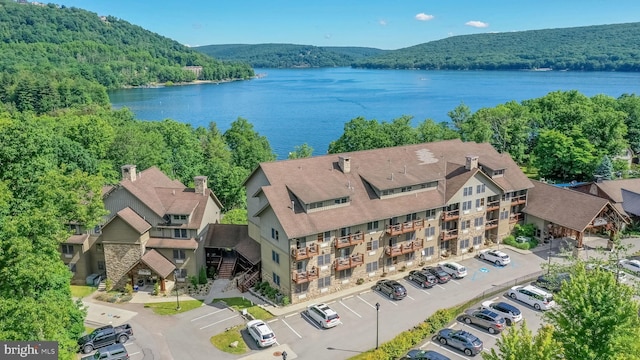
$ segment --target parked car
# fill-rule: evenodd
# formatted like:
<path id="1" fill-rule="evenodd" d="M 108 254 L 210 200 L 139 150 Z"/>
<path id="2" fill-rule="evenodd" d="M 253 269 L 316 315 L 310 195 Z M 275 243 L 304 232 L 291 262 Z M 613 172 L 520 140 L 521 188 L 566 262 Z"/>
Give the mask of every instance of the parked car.
<path id="1" fill-rule="evenodd" d="M 505 320 L 507 325 L 510 326 L 522 320 L 523 319 L 521 311 L 516 307 L 506 302 L 494 302 L 489 300 L 482 303 L 481 308 L 490 310 L 495 312 L 501 315 Z"/>
<path id="2" fill-rule="evenodd" d="M 533 307 L 537 310 L 548 310 L 556 306 L 555 302 L 552 295 L 541 289 L 532 285 L 525 286 L 514 286 L 508 291 L 507 295 L 513 299 L 527 304 Z"/>
<path id="3" fill-rule="evenodd" d="M 614 276 L 617 275 L 617 279 L 619 283 L 627 284 L 630 280 L 630 277 L 626 272 L 619 268 L 613 267 L 615 266 L 604 265 L 602 268 L 605 270 L 610 272 L 614 274 Z"/>
<path id="4" fill-rule="evenodd" d="M 407 292 L 405 287 L 395 280 L 383 279 L 377 282 L 375 288 L 378 291 L 383 293 L 387 295 L 392 299 L 399 300 L 407 296 Z"/>
<path id="5" fill-rule="evenodd" d="M 570 273 L 559 273 L 553 274 L 548 274 L 540 275 L 537 279 L 535 283 L 536 286 L 553 292 L 557 292 L 560 291 L 562 284 L 566 281 L 570 281 Z"/>
<path id="6" fill-rule="evenodd" d="M 487 329 L 488 332 L 492 334 L 498 333 L 505 329 L 506 325 L 505 319 L 499 314 L 491 310 L 485 309 L 469 309 L 462 315 L 461 319 L 467 324 L 473 324 Z"/>
<path id="7" fill-rule="evenodd" d="M 454 278 L 459 279 L 464 278 L 467 274 L 467 268 L 455 262 L 446 262 L 441 264 L 440 263 L 440 267 L 451 276 Z"/>
<path id="8" fill-rule="evenodd" d="M 464 352 L 468 356 L 478 355 L 483 349 L 483 342 L 474 335 L 464 330 L 455 330 L 446 328 L 439 331 L 435 338 L 443 345 L 448 345 Z"/>
<path id="9" fill-rule="evenodd" d="M 413 349 L 415 350 L 410 350 L 406 356 L 406 359 L 427 360 L 450 360 L 450 358 L 443 355 L 437 352 L 430 350 L 424 351 L 426 350 L 417 350 Z"/>
<path id="10" fill-rule="evenodd" d="M 619 261 L 619 266 L 637 276 L 640 276 L 640 260 L 635 260 L 623 259 Z"/>
<path id="11" fill-rule="evenodd" d="M 130 359 L 129 355 L 126 349 L 123 344 L 118 343 L 99 349 L 93 354 L 88 356 L 84 356 L 81 360 L 126 360 Z"/>
<path id="12" fill-rule="evenodd" d="M 312 319 L 318 323 L 321 327 L 326 328 L 330 328 L 341 324 L 340 318 L 336 311 L 332 309 L 327 305 L 323 303 L 318 304 L 314 304 L 307 307 L 306 314 Z"/>
<path id="13" fill-rule="evenodd" d="M 261 320 L 252 320 L 247 323 L 247 331 L 250 335 L 256 342 L 259 347 L 267 347 L 272 345 L 277 342 L 275 334 L 272 330 L 266 323 Z"/>
<path id="14" fill-rule="evenodd" d="M 507 254 L 499 250 L 484 250 L 479 252 L 478 257 L 481 259 L 496 264 L 494 265 L 505 266 L 511 262 L 510 256 Z"/>
<path id="15" fill-rule="evenodd" d="M 129 324 L 124 324 L 119 326 L 114 327 L 111 325 L 104 326 L 96 329 L 89 334 L 81 337 L 77 342 L 80 350 L 86 354 L 96 349 L 111 345 L 118 343 L 125 343 L 133 334 L 133 330 Z"/>
<path id="16" fill-rule="evenodd" d="M 441 268 L 437 267 L 430 266 L 428 267 L 423 268 L 423 272 L 424 271 L 428 272 L 435 276 L 439 283 L 443 284 L 448 282 L 451 278 L 451 276 Z"/>
<path id="17" fill-rule="evenodd" d="M 436 277 L 432 274 L 425 271 L 413 270 L 409 272 L 408 279 L 417 283 L 423 288 L 430 288 L 436 285 L 438 281 Z"/>

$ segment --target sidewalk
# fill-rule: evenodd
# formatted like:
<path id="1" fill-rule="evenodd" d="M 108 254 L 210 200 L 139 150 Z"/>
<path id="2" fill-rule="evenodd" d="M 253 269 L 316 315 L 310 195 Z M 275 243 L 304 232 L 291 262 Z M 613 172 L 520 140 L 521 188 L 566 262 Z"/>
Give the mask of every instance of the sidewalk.
<path id="1" fill-rule="evenodd" d="M 138 314 L 137 312 L 126 310 L 119 307 L 106 305 L 109 303 L 104 303 L 93 299 L 83 300 L 81 301 L 87 310 L 87 315 L 85 320 L 85 324 L 94 327 L 109 325 L 117 326 L 125 323 Z"/>

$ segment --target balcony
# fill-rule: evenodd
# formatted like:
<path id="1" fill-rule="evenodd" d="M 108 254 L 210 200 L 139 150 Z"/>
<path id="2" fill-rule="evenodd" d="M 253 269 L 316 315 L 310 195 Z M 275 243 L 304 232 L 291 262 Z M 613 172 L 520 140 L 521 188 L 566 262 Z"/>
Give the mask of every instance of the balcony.
<path id="1" fill-rule="evenodd" d="M 511 214 L 509 217 L 509 223 L 516 223 L 521 221 L 525 218 L 524 217 L 522 213 L 514 213 L 516 214 Z"/>
<path id="2" fill-rule="evenodd" d="M 497 210 L 500 208 L 500 201 L 495 201 L 487 204 L 486 210 L 487 212 Z"/>
<path id="3" fill-rule="evenodd" d="M 338 271 L 348 269 L 364 264 L 364 254 L 354 254 L 348 257 L 340 258 L 336 259 L 334 263 L 335 270 Z"/>
<path id="4" fill-rule="evenodd" d="M 400 235 L 406 233 L 418 230 L 424 228 L 424 219 L 418 219 L 416 220 L 409 221 L 399 224 L 391 225 L 386 228 L 386 233 L 392 236 Z"/>
<path id="5" fill-rule="evenodd" d="M 511 198 L 511 206 L 513 206 L 523 204 L 527 203 L 526 202 L 526 195 L 522 195 L 515 197 Z"/>
<path id="6" fill-rule="evenodd" d="M 351 234 L 337 238 L 334 243 L 336 249 L 344 248 L 345 247 L 352 246 L 360 244 L 364 242 L 364 234 L 360 232 L 355 234 Z"/>
<path id="7" fill-rule="evenodd" d="M 313 280 L 318 279 L 318 272 L 317 268 L 313 267 L 310 271 L 294 271 L 292 274 L 292 279 L 294 283 L 299 284 L 308 282 Z"/>
<path id="8" fill-rule="evenodd" d="M 455 239 L 458 237 L 458 229 L 452 229 L 450 230 L 445 230 L 441 232 L 441 241 L 446 241 L 450 240 Z"/>
<path id="9" fill-rule="evenodd" d="M 394 245 L 385 247 L 385 254 L 390 257 L 394 257 L 400 255 L 410 253 L 422 249 L 423 245 L 423 239 L 417 239 L 413 241 L 409 241 Z"/>
<path id="10" fill-rule="evenodd" d="M 303 248 L 292 248 L 292 257 L 293 257 L 295 261 L 301 261 L 299 260 L 309 259 L 317 255 L 318 255 L 318 245 L 315 243 L 311 245 Z"/>
<path id="11" fill-rule="evenodd" d="M 491 220 L 487 220 L 485 224 L 485 230 L 493 229 L 498 227 L 498 219 L 493 219 Z"/>
<path id="12" fill-rule="evenodd" d="M 444 211 L 442 214 L 442 221 L 445 222 L 451 221 L 459 219 L 460 215 L 460 211 L 458 210 L 455 210 L 451 211 Z"/>

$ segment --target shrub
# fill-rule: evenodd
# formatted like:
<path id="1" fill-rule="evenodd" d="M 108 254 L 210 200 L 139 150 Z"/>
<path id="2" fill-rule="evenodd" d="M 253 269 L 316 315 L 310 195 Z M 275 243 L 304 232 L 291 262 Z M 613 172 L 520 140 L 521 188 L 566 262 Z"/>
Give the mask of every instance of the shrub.
<path id="1" fill-rule="evenodd" d="M 282 303 L 285 307 L 286 306 L 290 304 L 290 298 L 288 296 L 284 296 L 282 299 Z"/>
<path id="2" fill-rule="evenodd" d="M 156 282 L 154 285 L 153 295 L 158 295 L 160 291 L 160 286 L 159 282 Z"/>
<path id="3" fill-rule="evenodd" d="M 214 279 L 215 277 L 216 271 L 214 267 L 210 267 L 208 270 L 208 276 L 210 279 Z"/>
<path id="4" fill-rule="evenodd" d="M 112 290 L 113 288 L 113 281 L 111 279 L 107 278 L 105 282 L 105 290 L 108 292 Z"/>
<path id="5" fill-rule="evenodd" d="M 125 293 L 129 295 L 131 295 L 133 292 L 133 286 L 129 283 L 128 282 L 125 286 Z"/>
<path id="6" fill-rule="evenodd" d="M 362 285 L 364 283 L 364 279 L 362 278 L 358 278 L 356 282 L 357 285 Z"/>
<path id="7" fill-rule="evenodd" d="M 191 284 L 195 287 L 197 287 L 198 283 L 198 278 L 195 276 L 190 276 L 190 278 L 189 279 Z"/>
<path id="8" fill-rule="evenodd" d="M 207 284 L 207 276 L 205 266 L 201 267 L 199 274 L 199 279 L 198 279 L 200 284 Z"/>

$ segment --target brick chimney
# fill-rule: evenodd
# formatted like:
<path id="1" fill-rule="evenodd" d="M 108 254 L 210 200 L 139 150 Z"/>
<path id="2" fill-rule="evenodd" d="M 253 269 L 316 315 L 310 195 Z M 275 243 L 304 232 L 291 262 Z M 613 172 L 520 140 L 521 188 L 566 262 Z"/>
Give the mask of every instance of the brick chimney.
<path id="1" fill-rule="evenodd" d="M 133 182 L 137 179 L 136 166 L 137 165 L 125 165 L 121 167 L 122 175 L 122 180 L 129 180 Z"/>
<path id="2" fill-rule="evenodd" d="M 467 155 L 466 157 L 465 168 L 466 170 L 470 170 L 478 168 L 478 156 L 472 155 Z"/>
<path id="3" fill-rule="evenodd" d="M 338 163 L 340 168 L 342 172 L 346 174 L 350 173 L 350 157 L 346 156 L 339 156 L 339 161 Z"/>
<path id="4" fill-rule="evenodd" d="M 195 193 L 199 194 L 204 195 L 206 194 L 207 186 L 207 179 L 209 179 L 205 176 L 195 176 L 194 179 L 195 189 Z"/>

